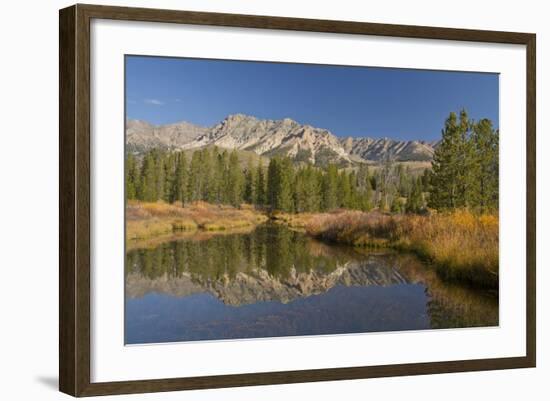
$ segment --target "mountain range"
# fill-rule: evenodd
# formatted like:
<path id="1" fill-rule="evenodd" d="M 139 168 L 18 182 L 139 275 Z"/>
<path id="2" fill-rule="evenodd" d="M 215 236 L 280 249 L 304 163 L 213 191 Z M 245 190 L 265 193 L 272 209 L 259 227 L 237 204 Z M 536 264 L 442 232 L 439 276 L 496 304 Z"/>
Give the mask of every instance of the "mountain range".
<path id="1" fill-rule="evenodd" d="M 268 120 L 242 114 L 234 114 L 228 116 L 221 122 L 211 127 L 203 127 L 186 122 L 163 125 L 153 125 L 141 120 L 128 120 L 126 124 L 127 151 L 138 153 L 154 148 L 177 150 L 193 149 L 208 146 L 249 151 L 267 157 L 285 155 L 297 162 L 307 162 L 322 166 L 332 162 L 343 167 L 363 162 L 379 162 L 388 158 L 398 162 L 430 162 L 438 142 L 393 140 L 388 138 L 375 139 L 369 138 L 337 137 L 328 130 L 301 124 L 289 118 L 278 120 Z"/>

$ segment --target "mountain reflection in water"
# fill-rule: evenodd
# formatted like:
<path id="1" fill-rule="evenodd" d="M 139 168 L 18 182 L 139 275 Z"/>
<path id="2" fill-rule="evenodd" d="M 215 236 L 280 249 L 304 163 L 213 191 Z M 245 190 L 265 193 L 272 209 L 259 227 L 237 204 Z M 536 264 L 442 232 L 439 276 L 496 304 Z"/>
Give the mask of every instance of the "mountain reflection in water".
<path id="1" fill-rule="evenodd" d="M 327 245 L 280 225 L 266 224 L 248 233 L 202 236 L 193 235 L 127 252 L 125 338 L 127 344 L 285 336 L 354 333 L 366 332 L 488 326 L 498 325 L 498 296 L 443 282 L 436 273 L 412 255 L 386 251 L 367 252 L 344 246 Z"/>

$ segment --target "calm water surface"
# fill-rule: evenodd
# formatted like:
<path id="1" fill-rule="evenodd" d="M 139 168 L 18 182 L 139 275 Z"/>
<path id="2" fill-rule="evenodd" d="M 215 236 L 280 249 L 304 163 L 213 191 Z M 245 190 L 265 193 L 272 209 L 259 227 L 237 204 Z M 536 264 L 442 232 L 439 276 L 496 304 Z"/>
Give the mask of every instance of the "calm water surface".
<path id="1" fill-rule="evenodd" d="M 185 341 L 350 333 L 486 326 L 498 325 L 498 295 L 440 281 L 435 272 L 412 255 L 385 251 L 359 251 L 351 247 L 327 245 L 279 225 L 266 224 L 248 233 L 215 235 L 204 233 L 188 234 L 156 245 L 149 243 L 138 249 L 136 244 L 127 252 L 125 338 L 127 344 Z"/>

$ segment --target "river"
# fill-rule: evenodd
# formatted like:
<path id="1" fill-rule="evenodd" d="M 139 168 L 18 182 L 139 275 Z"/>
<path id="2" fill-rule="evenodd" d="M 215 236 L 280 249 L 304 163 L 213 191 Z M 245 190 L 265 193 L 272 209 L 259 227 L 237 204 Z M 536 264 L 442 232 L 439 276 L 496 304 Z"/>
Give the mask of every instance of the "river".
<path id="1" fill-rule="evenodd" d="M 387 250 L 366 251 L 350 247 L 322 243 L 282 225 L 264 224 L 247 233 L 192 234 L 126 251 L 125 343 L 130 344 L 288 336 L 494 326 L 498 325 L 498 294 L 441 281 L 435 271 L 413 255 Z"/>

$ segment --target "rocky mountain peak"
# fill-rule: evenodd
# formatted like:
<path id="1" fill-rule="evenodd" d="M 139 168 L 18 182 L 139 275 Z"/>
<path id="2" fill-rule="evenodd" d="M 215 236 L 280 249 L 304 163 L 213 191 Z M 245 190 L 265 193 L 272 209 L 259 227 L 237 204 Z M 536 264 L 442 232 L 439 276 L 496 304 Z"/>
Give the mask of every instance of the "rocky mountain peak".
<path id="1" fill-rule="evenodd" d="M 141 120 L 128 120 L 126 123 L 126 140 L 129 151 L 140 152 L 156 147 L 160 148 L 175 149 L 181 148 L 186 144 L 206 132 L 207 128 L 202 127 L 185 121 L 164 125 L 156 126 Z"/>
<path id="2" fill-rule="evenodd" d="M 245 122 L 255 122 L 259 120 L 256 117 L 240 113 L 236 113 L 238 114 L 231 114 L 227 116 L 224 120 L 222 120 L 221 124 L 239 124 Z"/>
<path id="3" fill-rule="evenodd" d="M 345 137 L 340 139 L 325 129 L 301 124 L 289 117 L 278 120 L 266 120 L 240 113 L 229 115 L 219 123 L 209 128 L 201 127 L 184 121 L 177 123 L 160 126 L 154 126 L 144 121 L 128 120 L 126 132 L 129 150 L 140 151 L 155 147 L 171 149 L 192 149 L 213 145 L 223 148 L 252 151 L 260 155 L 268 157 L 283 155 L 293 158 L 297 162 L 307 162 L 322 166 L 331 163 L 345 167 L 361 161 L 370 161 L 377 162 L 389 157 L 397 161 L 428 161 L 432 160 L 436 142 L 416 141 L 403 141 L 386 138 L 374 139 L 366 137 L 362 138 Z"/>

